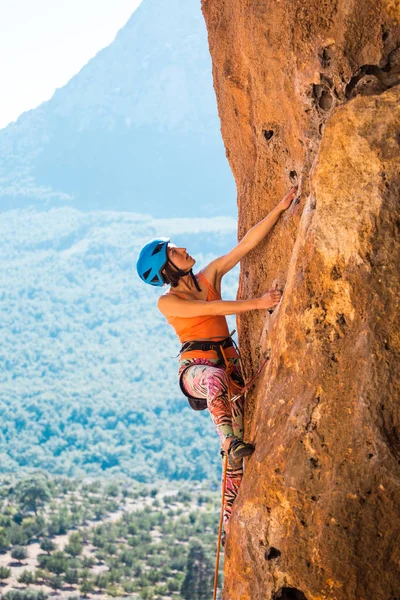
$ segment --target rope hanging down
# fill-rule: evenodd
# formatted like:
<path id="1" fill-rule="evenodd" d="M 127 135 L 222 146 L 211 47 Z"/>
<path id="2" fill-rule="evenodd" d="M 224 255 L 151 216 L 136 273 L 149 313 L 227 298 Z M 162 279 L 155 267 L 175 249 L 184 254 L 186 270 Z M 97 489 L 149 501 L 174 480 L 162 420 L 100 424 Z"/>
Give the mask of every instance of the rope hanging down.
<path id="1" fill-rule="evenodd" d="M 224 455 L 222 485 L 222 498 L 218 534 L 216 559 L 214 579 L 214 589 L 213 600 L 217 600 L 218 576 L 222 534 L 224 510 L 225 506 L 224 495 L 227 475 L 228 451 L 225 451 Z M 229 401 L 233 403 L 243 396 L 248 390 L 260 374 L 262 370 L 270 359 L 269 349 L 264 360 L 255 373 L 245 385 L 241 389 L 239 393 L 232 397 L 231 398 L 230 387 L 228 384 L 228 393 Z M 222 353 L 227 369 L 228 375 L 229 377 L 229 367 L 231 366 L 225 355 L 223 348 L 221 348 Z M 236 346 L 239 356 L 241 362 L 240 352 L 236 344 Z"/>
<path id="2" fill-rule="evenodd" d="M 230 395 L 230 389 L 228 389 L 229 397 L 230 402 L 235 402 L 245 394 L 260 374 L 263 369 L 267 363 L 270 359 L 270 348 L 264 354 L 265 358 L 255 373 L 243 387 L 241 387 L 240 392 L 232 397 Z M 224 351 L 223 347 L 221 347 L 220 350 L 224 360 L 225 364 L 225 369 L 228 376 L 229 377 L 233 369 L 233 365 L 228 360 Z M 244 372 L 243 366 L 243 362 L 241 356 L 240 351 L 236 343 L 234 341 L 234 345 L 238 354 L 242 373 Z M 229 335 L 233 336 L 234 331 Z M 236 383 L 234 387 L 238 387 Z"/>
<path id="3" fill-rule="evenodd" d="M 228 458 L 228 454 L 229 453 L 225 452 L 223 466 L 222 489 L 222 499 L 220 515 L 218 534 L 217 551 L 216 556 L 216 560 L 214 580 L 214 589 L 213 600 L 216 600 L 217 596 L 218 579 L 219 563 L 221 543 L 223 522 L 223 518 L 225 505 L 224 498 L 224 492 L 226 483 L 227 469 Z"/>

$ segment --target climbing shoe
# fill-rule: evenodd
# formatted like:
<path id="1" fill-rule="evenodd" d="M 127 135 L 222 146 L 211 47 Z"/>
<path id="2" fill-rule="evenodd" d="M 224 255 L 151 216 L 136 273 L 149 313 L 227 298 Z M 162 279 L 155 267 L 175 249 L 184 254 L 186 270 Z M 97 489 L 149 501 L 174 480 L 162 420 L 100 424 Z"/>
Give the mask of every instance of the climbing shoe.
<path id="1" fill-rule="evenodd" d="M 254 451 L 254 447 L 252 444 L 244 442 L 245 441 L 235 438 L 231 443 L 228 450 L 228 461 L 230 466 L 237 469 L 241 466 L 243 458 L 251 455 Z"/>

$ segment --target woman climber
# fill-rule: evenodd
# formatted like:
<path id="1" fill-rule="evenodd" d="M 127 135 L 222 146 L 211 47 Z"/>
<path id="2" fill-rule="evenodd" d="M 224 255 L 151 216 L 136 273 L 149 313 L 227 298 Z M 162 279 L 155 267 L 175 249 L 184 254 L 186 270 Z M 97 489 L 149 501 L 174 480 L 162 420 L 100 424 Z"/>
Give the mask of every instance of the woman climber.
<path id="1" fill-rule="evenodd" d="M 230 397 L 240 392 L 243 382 L 238 353 L 230 336 L 225 316 L 253 310 L 270 309 L 277 305 L 282 293 L 276 289 L 269 291 L 261 297 L 249 300 L 224 301 L 221 297 L 221 280 L 241 259 L 265 238 L 277 221 L 282 212 L 288 209 L 297 192 L 295 186 L 264 219 L 250 229 L 240 242 L 227 254 L 214 260 L 194 276 L 193 269 L 195 261 L 183 247 L 177 247 L 167 238 L 154 239 L 143 247 L 138 256 L 137 269 L 140 278 L 146 283 L 156 286 L 170 285 L 170 289 L 158 299 L 158 308 L 175 330 L 182 344 L 180 352 L 179 377 L 180 386 L 192 407 L 199 410 L 207 407 L 221 440 L 221 455 L 228 454 L 228 463 L 224 496 L 224 524 L 226 532 L 234 501 L 237 495 L 243 474 L 243 458 L 251 455 L 254 450 L 253 445 L 243 441 L 243 418 L 244 404 L 243 395 L 230 403 Z"/>

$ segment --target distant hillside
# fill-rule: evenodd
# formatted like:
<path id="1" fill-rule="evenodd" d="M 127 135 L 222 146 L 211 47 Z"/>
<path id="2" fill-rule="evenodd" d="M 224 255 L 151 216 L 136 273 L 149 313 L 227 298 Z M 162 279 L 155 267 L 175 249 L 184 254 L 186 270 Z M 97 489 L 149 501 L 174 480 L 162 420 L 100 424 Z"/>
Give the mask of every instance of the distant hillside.
<path id="1" fill-rule="evenodd" d="M 144 242 L 155 235 L 168 234 L 179 244 L 187 244 L 192 254 L 199 257 L 198 267 L 213 256 L 200 254 L 206 248 L 216 254 L 226 251 L 235 241 L 235 221 L 228 218 L 187 220 L 159 219 L 127 213 L 94 212 L 84 213 L 64 207 L 46 212 L 29 210 L 4 212 L 0 225 L 0 420 L 0 471 L 11 472 L 26 468 L 41 468 L 51 473 L 74 475 L 86 473 L 121 472 L 143 481 L 164 477 L 172 479 L 203 479 L 215 472 L 219 461 L 217 437 L 207 414 L 197 414 L 190 410 L 179 389 L 176 376 L 179 342 L 155 306 L 159 290 L 146 286 L 139 280 L 134 267 L 137 252 Z M 233 274 L 227 282 L 226 297 L 234 297 L 236 279 Z"/>
<path id="2" fill-rule="evenodd" d="M 56 91 L 52 99 L 24 115 L 0 132 L 0 205 L 2 210 L 30 206 L 42 207 L 70 205 L 81 210 L 96 209 L 130 210 L 164 216 L 234 215 L 236 193 L 222 143 L 212 80 L 206 33 L 199 0 L 144 0 L 110 46 L 101 51 L 64 87 Z"/>

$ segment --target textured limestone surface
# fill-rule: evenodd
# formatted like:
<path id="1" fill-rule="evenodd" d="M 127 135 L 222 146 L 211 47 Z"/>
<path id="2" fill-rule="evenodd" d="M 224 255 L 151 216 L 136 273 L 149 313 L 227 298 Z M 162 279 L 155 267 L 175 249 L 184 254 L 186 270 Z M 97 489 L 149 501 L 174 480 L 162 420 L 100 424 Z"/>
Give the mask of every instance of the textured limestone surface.
<path id="1" fill-rule="evenodd" d="M 240 342 L 249 374 L 269 348 L 272 358 L 247 400 L 246 437 L 257 445 L 255 453 L 247 462 L 244 480 L 236 503 L 226 548 L 224 600 L 398 600 L 400 596 L 400 441 L 399 374 L 400 329 L 398 316 L 400 245 L 398 233 L 400 222 L 400 34 L 392 6 L 378 0 L 203 0 L 203 13 L 208 27 L 214 79 L 224 142 L 238 188 L 239 237 L 270 210 L 294 182 L 302 178 L 302 198 L 280 219 L 271 236 L 242 262 L 239 296 L 252 297 L 267 291 L 276 278 L 284 291 L 281 303 L 272 315 L 255 311 L 240 318 Z"/>

